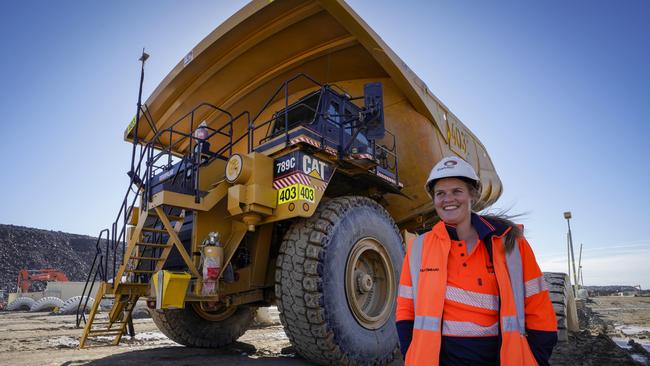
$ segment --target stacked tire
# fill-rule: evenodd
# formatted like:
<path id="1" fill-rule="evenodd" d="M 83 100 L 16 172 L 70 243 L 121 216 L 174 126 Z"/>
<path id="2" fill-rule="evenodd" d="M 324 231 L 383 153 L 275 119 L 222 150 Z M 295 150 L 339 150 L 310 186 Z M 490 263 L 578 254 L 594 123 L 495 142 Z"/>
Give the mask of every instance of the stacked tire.
<path id="1" fill-rule="evenodd" d="M 62 300 L 57 297 L 44 297 L 35 302 L 30 308 L 30 312 L 41 312 L 52 311 L 58 308 L 60 308 L 65 304 Z"/>
<path id="2" fill-rule="evenodd" d="M 78 296 L 74 296 L 64 302 L 60 308 L 58 314 L 61 315 L 69 315 L 76 314 L 79 305 L 85 306 L 84 311 L 85 313 L 89 313 L 91 309 L 94 302 L 93 298 Z"/>
<path id="3" fill-rule="evenodd" d="M 35 300 L 31 298 L 27 297 L 19 297 L 7 305 L 6 310 L 9 311 L 29 311 L 34 304 Z"/>
<path id="4" fill-rule="evenodd" d="M 550 296 L 556 316 L 558 331 L 558 341 L 568 341 L 569 332 L 575 332 L 579 331 L 579 327 L 577 311 L 573 289 L 568 275 L 564 273 L 550 272 L 545 272 L 544 277 L 548 285 Z"/>

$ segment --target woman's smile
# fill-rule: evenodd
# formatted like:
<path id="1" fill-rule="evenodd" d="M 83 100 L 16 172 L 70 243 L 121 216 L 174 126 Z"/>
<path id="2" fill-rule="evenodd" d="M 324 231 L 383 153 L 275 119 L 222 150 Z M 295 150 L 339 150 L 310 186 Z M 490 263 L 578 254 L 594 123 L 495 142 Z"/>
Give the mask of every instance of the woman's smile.
<path id="1" fill-rule="evenodd" d="M 471 202 L 472 198 L 466 182 L 457 178 L 444 178 L 436 182 L 432 194 L 434 198 L 434 206 L 439 217 L 447 224 L 457 225 L 465 221 L 469 221 L 471 216 Z"/>

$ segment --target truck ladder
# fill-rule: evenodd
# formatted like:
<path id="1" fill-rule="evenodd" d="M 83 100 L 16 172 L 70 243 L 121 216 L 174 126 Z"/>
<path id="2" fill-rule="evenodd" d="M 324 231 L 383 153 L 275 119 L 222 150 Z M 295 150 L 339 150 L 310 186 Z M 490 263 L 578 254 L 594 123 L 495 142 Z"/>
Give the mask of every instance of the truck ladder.
<path id="1" fill-rule="evenodd" d="M 174 245 L 178 248 L 183 257 L 189 257 L 179 241 L 178 236 L 184 221 L 185 211 L 181 210 L 178 215 L 165 214 L 165 211 L 173 212 L 171 207 L 160 206 L 149 210 L 141 212 L 134 230 L 128 240 L 128 244 L 124 254 L 124 259 L 112 283 L 101 282 L 95 297 L 93 305 L 80 340 L 80 347 L 118 345 L 122 337 L 127 332 L 127 325 L 131 320 L 131 315 L 140 297 L 149 295 L 149 280 L 154 273 L 162 269 Z M 95 321 L 100 308 L 100 303 L 104 300 L 112 300 L 113 304 L 107 318 L 99 323 Z M 110 342 L 105 342 L 107 336 Z M 89 339 L 93 344 L 88 344 Z"/>

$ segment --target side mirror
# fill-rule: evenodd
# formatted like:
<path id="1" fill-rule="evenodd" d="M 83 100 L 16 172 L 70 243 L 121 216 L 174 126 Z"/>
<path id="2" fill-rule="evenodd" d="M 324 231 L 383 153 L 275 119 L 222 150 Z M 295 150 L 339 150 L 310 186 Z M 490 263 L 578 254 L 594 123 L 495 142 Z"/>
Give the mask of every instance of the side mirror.
<path id="1" fill-rule="evenodd" d="M 374 83 L 369 83 L 364 86 L 364 111 L 365 117 L 363 121 L 365 126 L 367 129 L 365 133 L 366 137 L 370 139 L 382 139 L 385 135 L 383 101 L 383 95 L 382 84 L 378 82 Z"/>

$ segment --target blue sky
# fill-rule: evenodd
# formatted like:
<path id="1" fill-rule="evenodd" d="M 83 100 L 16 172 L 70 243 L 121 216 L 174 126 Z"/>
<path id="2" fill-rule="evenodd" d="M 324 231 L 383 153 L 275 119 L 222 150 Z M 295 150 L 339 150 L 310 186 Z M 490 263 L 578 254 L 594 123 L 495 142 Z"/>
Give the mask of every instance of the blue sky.
<path id="1" fill-rule="evenodd" d="M 431 89 L 480 139 L 488 151 L 504 184 L 505 192 L 495 207 L 526 214 L 521 220 L 543 270 L 566 270 L 566 223 L 561 213 L 571 209 L 574 244 L 584 243 L 583 263 L 585 284 L 638 284 L 650 288 L 650 242 L 645 231 L 650 224 L 650 144 L 650 46 L 650 3 L 640 0 L 615 2 L 576 0 L 470 2 L 466 1 L 372 1 L 352 0 L 348 2 Z M 135 112 L 139 71 L 138 58 L 143 46 L 150 52 L 144 90 L 145 97 L 196 43 L 247 2 L 233 1 L 157 1 L 73 2 L 23 1 L 3 4 L 0 20 L 1 56 L 0 61 L 2 157 L 0 223 L 94 235 L 113 221 L 127 182 L 130 147 L 122 138 L 124 129 Z"/>

